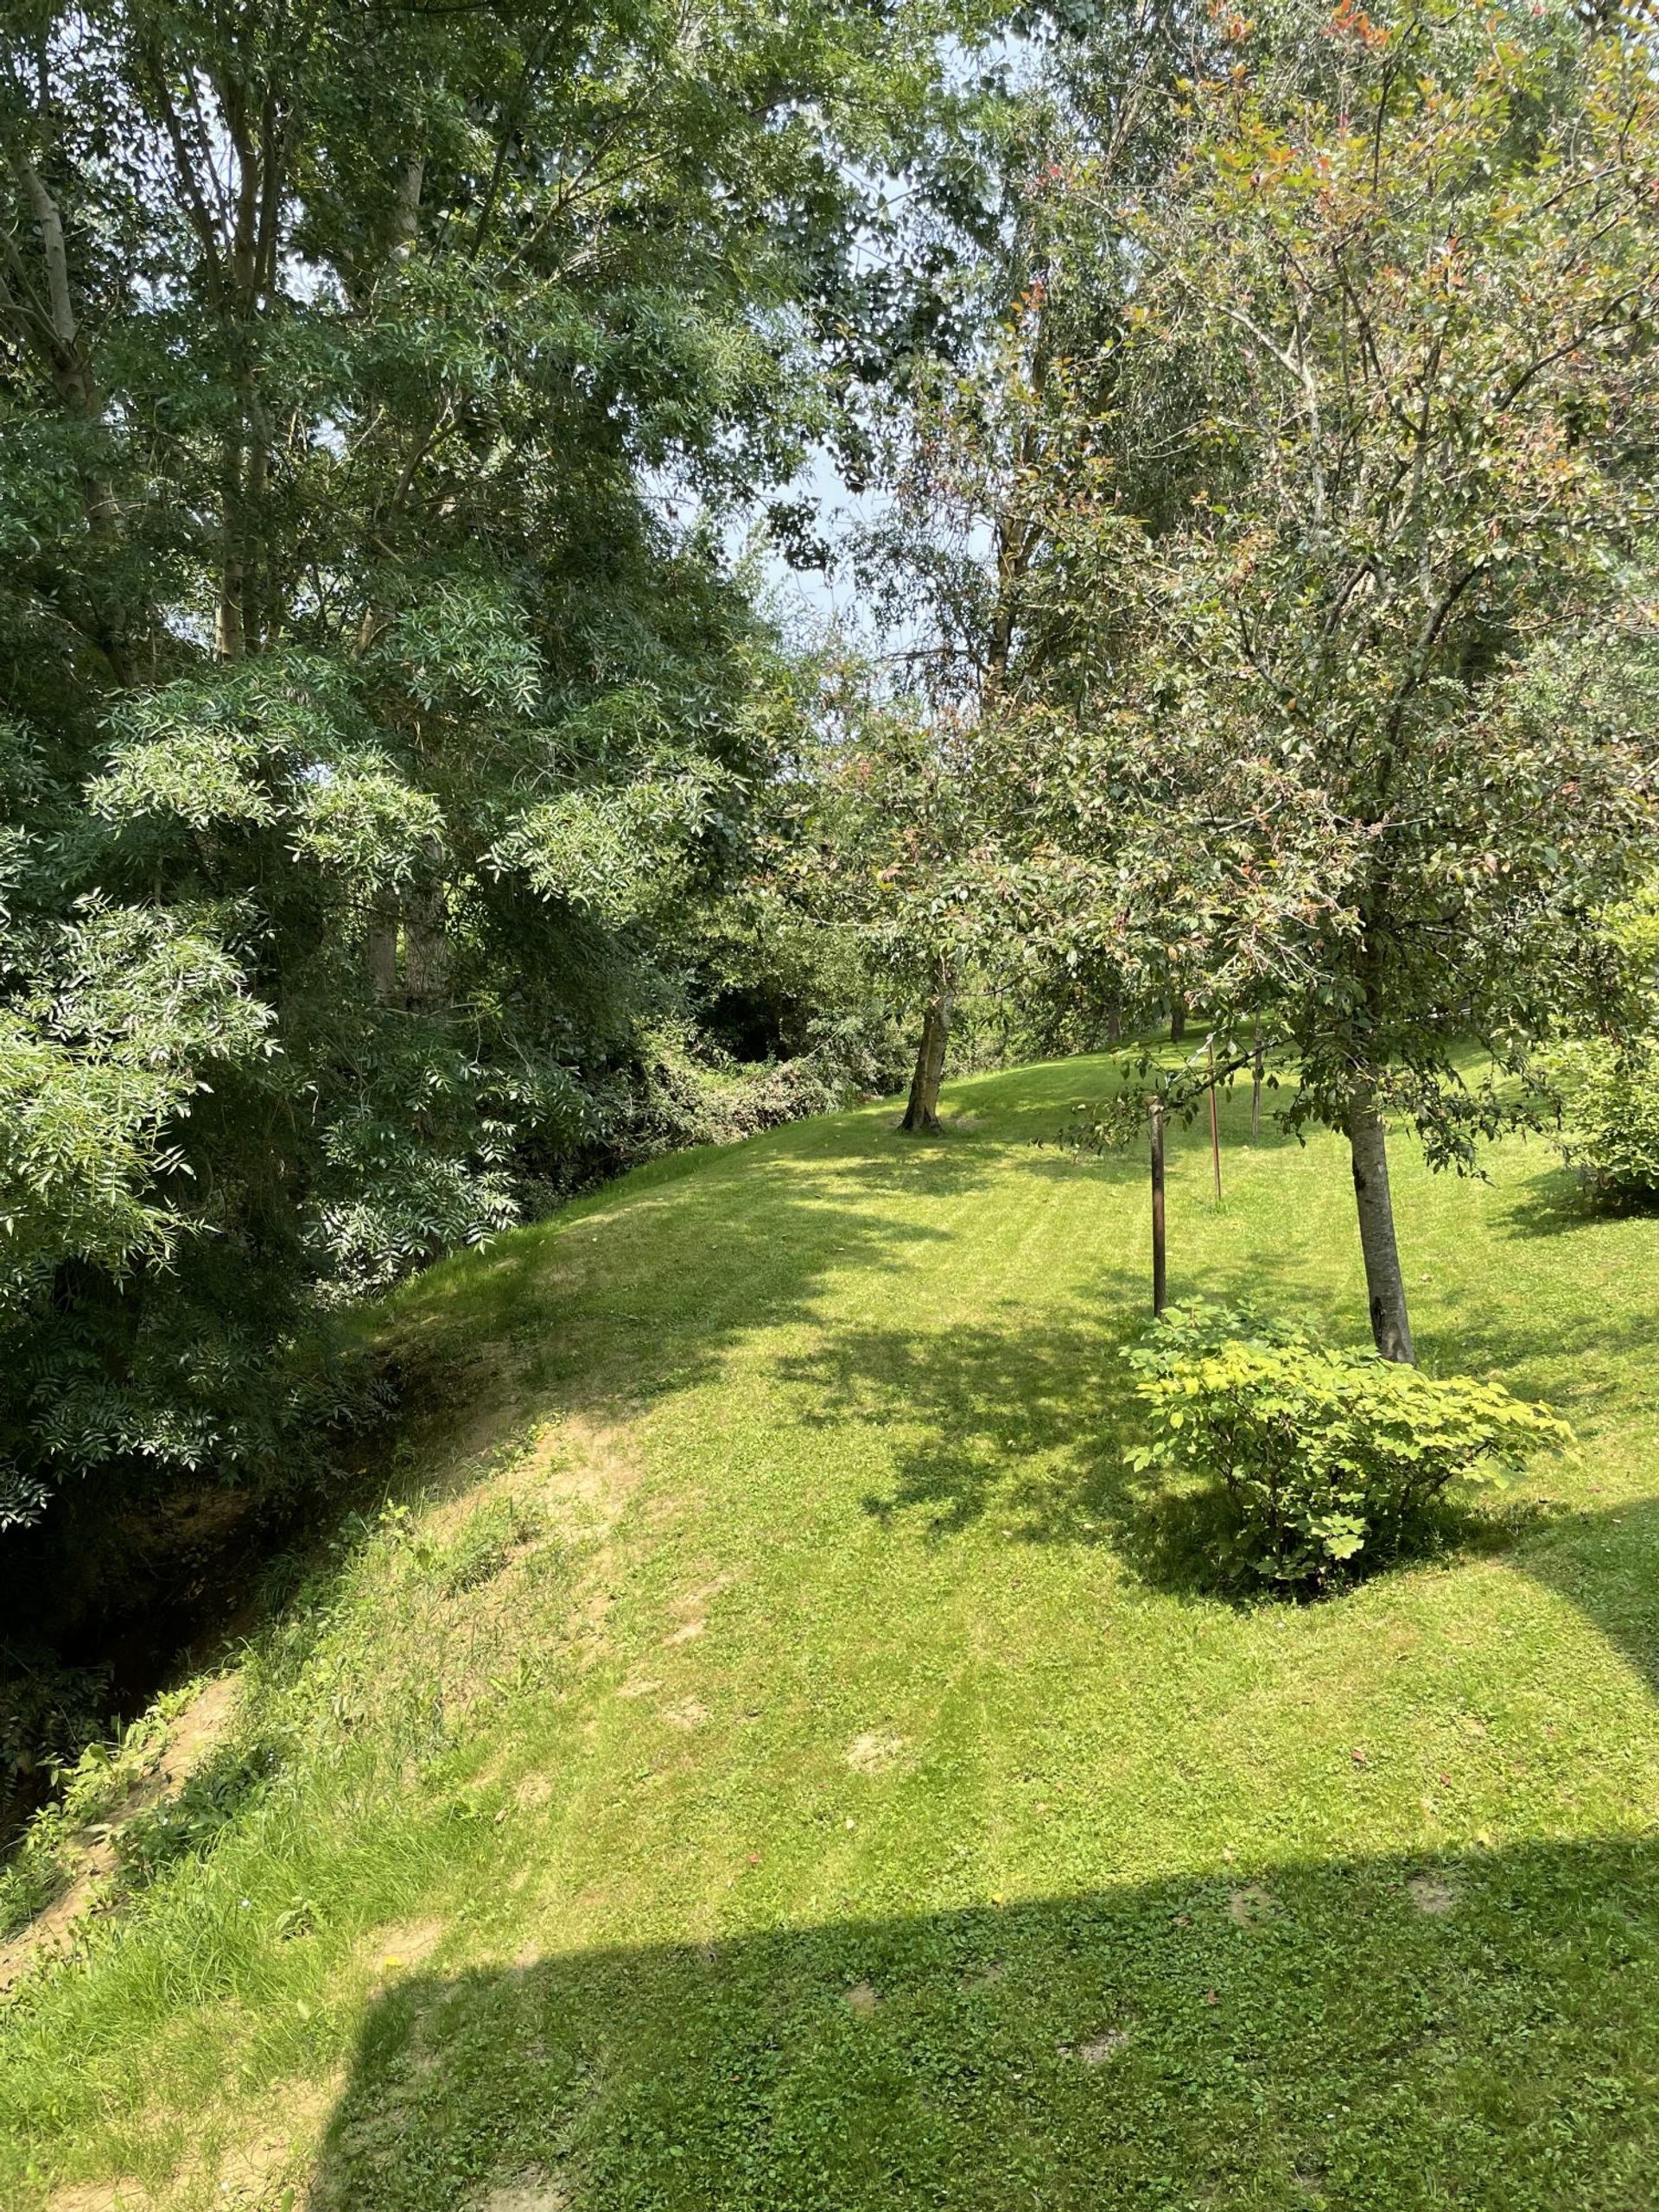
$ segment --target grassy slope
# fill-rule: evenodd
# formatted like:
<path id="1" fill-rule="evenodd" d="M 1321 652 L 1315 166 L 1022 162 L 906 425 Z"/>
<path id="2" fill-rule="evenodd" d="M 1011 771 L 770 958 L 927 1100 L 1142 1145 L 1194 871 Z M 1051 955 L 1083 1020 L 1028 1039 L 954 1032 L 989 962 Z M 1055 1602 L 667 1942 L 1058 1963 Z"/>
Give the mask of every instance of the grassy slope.
<path id="1" fill-rule="evenodd" d="M 232 1780 L 251 1793 L 207 1854 L 181 1859 L 85 1960 L 24 1995 L 0 2037 L 0 2201 L 449 2210 L 533 2168 L 592 2208 L 1345 2207 L 1638 2208 L 1659 2194 L 1659 1719 L 1650 1675 L 1659 1655 L 1659 1222 L 1576 1222 L 1538 1149 L 1503 1153 L 1491 1187 L 1428 1179 L 1399 1150 L 1397 1193 L 1422 1356 L 1432 1367 L 1491 1370 L 1570 1413 L 1585 1447 L 1535 1485 L 1572 1509 L 1505 1550 L 1414 1568 L 1319 1607 L 1239 1610 L 1182 1586 L 1121 1465 L 1126 1389 L 1116 1350 L 1142 1319 L 1145 1213 L 1140 1161 L 1078 1165 L 1038 1147 L 1090 1079 L 1077 1063 L 955 1085 L 968 1124 L 933 1146 L 897 1139 L 888 1109 L 830 1118 L 634 1177 L 549 1225 L 436 1271 L 400 1300 L 390 1325 L 430 1361 L 448 1414 L 413 1446 L 405 1479 L 458 1467 L 431 1508 L 365 1528 L 255 1657 Z M 1363 1312 L 1346 1170 L 1333 1144 L 1245 1146 L 1243 1102 L 1229 1112 L 1226 1203 L 1212 1206 L 1201 1138 L 1179 1137 L 1172 1192 L 1172 1290 L 1256 1294 L 1355 1334 Z"/>

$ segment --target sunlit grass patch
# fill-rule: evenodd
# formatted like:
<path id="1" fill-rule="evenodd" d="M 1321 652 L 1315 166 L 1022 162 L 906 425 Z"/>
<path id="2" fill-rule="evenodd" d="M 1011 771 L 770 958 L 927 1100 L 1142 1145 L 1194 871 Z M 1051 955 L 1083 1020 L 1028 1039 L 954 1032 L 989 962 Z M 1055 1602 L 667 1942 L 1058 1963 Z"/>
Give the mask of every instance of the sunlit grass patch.
<path id="1" fill-rule="evenodd" d="M 1658 1223 L 1576 1214 L 1547 1152 L 1505 1147 L 1487 1185 L 1430 1179 L 1396 1148 L 1402 1236 L 1423 1360 L 1560 1404 L 1582 1443 L 1519 1487 L 1507 1523 L 1321 1604 L 1230 1603 L 1171 1561 L 1166 1498 L 1125 1465 L 1139 1428 L 1124 1361 L 1147 1309 L 1145 1161 L 1075 1160 L 1052 1141 L 1103 1071 L 1070 1062 L 957 1085 L 944 1137 L 904 1141 L 890 1106 L 825 1119 L 627 1180 L 410 1287 L 376 1323 L 429 1398 L 402 1448 L 391 1508 L 353 1522 L 248 1656 L 234 1730 L 184 1832 L 134 1845 L 126 1906 L 87 1930 L 86 1957 L 22 1993 L 0 2028 L 0 2198 L 29 2207 L 60 2185 L 129 2177 L 162 2206 L 463 2207 L 518 2188 L 576 2206 L 1093 2205 L 1630 2207 L 1659 2170 L 1659 1913 L 1652 1860 L 1659 1739 L 1651 1684 L 1659 1642 Z M 1174 1140 L 1171 1291 L 1251 1300 L 1356 1343 L 1365 1328 L 1347 1164 L 1333 1142 L 1249 1141 L 1246 1098 L 1228 1103 L 1219 1207 L 1202 1130 Z"/>

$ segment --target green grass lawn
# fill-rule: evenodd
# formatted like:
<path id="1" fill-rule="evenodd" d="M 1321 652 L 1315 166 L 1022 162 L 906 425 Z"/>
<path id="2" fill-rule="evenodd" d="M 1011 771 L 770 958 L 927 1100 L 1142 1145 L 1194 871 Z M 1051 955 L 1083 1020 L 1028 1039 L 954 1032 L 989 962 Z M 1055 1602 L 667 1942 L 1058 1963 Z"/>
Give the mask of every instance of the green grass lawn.
<path id="1" fill-rule="evenodd" d="M 1433 1370 L 1491 1373 L 1569 1415 L 1581 1451 L 1535 1470 L 1511 1531 L 1314 1605 L 1236 1605 L 1203 1589 L 1122 1458 L 1134 1421 L 1121 1346 L 1143 1326 L 1147 1278 L 1144 1164 L 1041 1147 L 1102 1073 L 1078 1062 L 955 1084 L 944 1140 L 900 1139 L 891 1106 L 827 1118 L 647 1171 L 408 1290 L 385 1324 L 435 1408 L 391 1474 L 415 1508 L 357 1521 L 251 1653 L 233 1732 L 173 1824 L 152 1820 L 132 1850 L 149 1877 L 67 1964 L 22 1985 L 0 2022 L 0 2202 L 22 2208 L 267 2206 L 315 2212 L 1098 2208 L 1648 2208 L 1659 2200 L 1659 1221 L 1584 1218 L 1542 1147 L 1500 1150 L 1490 1185 L 1431 1179 L 1396 1145 L 1396 1201 L 1421 1359 Z M 1216 1207 L 1200 1131 L 1172 1141 L 1171 1294 L 1243 1296 L 1358 1338 L 1364 1308 L 1345 1156 L 1333 1141 L 1249 1143 L 1243 1098 L 1226 1113 L 1226 1198 Z"/>

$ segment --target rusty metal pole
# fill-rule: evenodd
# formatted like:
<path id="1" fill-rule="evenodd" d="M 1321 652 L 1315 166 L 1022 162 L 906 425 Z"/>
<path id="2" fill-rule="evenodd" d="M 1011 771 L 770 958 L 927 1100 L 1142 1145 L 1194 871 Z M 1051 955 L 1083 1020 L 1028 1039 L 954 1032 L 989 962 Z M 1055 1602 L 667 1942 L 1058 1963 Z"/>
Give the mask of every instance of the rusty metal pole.
<path id="1" fill-rule="evenodd" d="M 1153 1269 L 1153 1309 L 1155 1317 L 1163 1314 L 1166 1302 L 1164 1116 L 1161 1098 L 1155 1094 L 1150 1099 L 1150 1133 Z"/>

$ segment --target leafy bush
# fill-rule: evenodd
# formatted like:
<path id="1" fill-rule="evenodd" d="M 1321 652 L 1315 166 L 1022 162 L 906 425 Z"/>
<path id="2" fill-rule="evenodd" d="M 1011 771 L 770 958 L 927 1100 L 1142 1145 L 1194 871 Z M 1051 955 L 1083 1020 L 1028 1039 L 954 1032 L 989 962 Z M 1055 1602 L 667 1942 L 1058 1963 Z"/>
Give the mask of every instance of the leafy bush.
<path id="1" fill-rule="evenodd" d="M 626 1113 L 616 1116 L 614 1142 L 620 1164 L 631 1164 L 690 1146 L 733 1143 L 772 1127 L 844 1104 L 851 1085 L 827 1054 L 806 1053 L 791 1060 L 741 1064 L 697 1036 L 689 1025 L 663 1022 L 652 1033 Z"/>
<path id="2" fill-rule="evenodd" d="M 1578 1169 L 1592 1198 L 1611 1206 L 1642 1205 L 1659 1198 L 1659 882 L 1655 882 L 1608 916 L 1605 933 L 1608 953 L 1622 971 L 1626 992 L 1624 1033 L 1618 1042 L 1590 1039 L 1564 1046 L 1554 1056 L 1553 1071 L 1567 1098 L 1560 1148 L 1569 1165 Z"/>
<path id="3" fill-rule="evenodd" d="M 0 1799 L 15 1792 L 27 1796 L 30 1783 L 56 1767 L 67 1770 L 107 1726 L 111 1703 L 109 1671 L 102 1667 L 70 1667 L 45 1648 L 28 1642 L 0 1643 Z M 3 1506 L 0 1503 L 0 1527 L 3 1527 Z"/>
<path id="4" fill-rule="evenodd" d="M 1532 1449 L 1568 1442 L 1571 1432 L 1549 1409 L 1517 1400 L 1499 1385 L 1465 1377 L 1435 1378 L 1364 1351 L 1327 1348 L 1308 1332 L 1200 1302 L 1166 1313 L 1148 1342 L 1125 1353 L 1139 1373 L 1138 1395 L 1147 1408 L 1151 1440 L 1131 1457 L 1135 1468 L 1176 1467 L 1221 1488 L 1227 1511 L 1227 1562 L 1269 1584 L 1316 1587 L 1345 1573 L 1384 1564 L 1451 1488 L 1519 1465 Z"/>
<path id="5" fill-rule="evenodd" d="M 1604 1044 L 1577 1046 L 1560 1056 L 1573 1084 L 1562 1150 L 1569 1164 L 1579 1170 L 1592 1197 L 1608 1205 L 1633 1206 L 1659 1200 L 1659 1045 L 1651 1044 L 1621 1052 Z"/>

